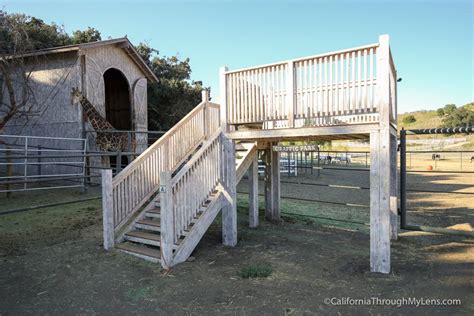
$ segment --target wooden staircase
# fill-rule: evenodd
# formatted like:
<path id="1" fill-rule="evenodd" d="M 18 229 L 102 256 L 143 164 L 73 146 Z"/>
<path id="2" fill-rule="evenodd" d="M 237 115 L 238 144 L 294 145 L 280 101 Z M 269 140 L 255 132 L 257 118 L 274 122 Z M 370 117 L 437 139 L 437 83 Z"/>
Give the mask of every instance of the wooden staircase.
<path id="1" fill-rule="evenodd" d="M 209 102 L 208 94 L 204 93 L 202 102 L 185 117 L 123 170 L 113 178 L 110 170 L 104 170 L 102 174 L 102 191 L 104 238 L 104 248 L 108 250 L 114 248 L 122 252 L 153 262 L 159 263 L 166 269 L 187 260 L 220 211 L 222 211 L 223 225 L 222 231 L 224 244 L 233 247 L 236 243 L 236 172 L 241 178 L 249 164 L 249 159 L 255 159 L 256 151 L 256 143 L 241 142 L 237 145 L 224 134 L 220 125 L 219 105 Z M 239 157 L 236 161 L 236 152 Z"/>
<path id="2" fill-rule="evenodd" d="M 116 249 L 123 252 L 152 262 L 161 263 L 161 209 L 160 196 L 158 195 L 127 228 L 125 233 L 120 238 L 120 243 L 116 245 Z M 242 178 L 257 154 L 256 142 L 240 142 L 236 144 L 236 165 L 237 183 Z M 196 223 L 199 223 L 204 212 L 215 205 L 219 199 L 220 194 L 217 189 L 209 197 L 177 241 L 178 242 L 172 244 L 173 253 L 175 253 L 183 247 L 186 243 L 188 236 L 194 236 L 194 227 L 199 227 Z M 187 250 L 186 254 L 183 261 L 187 259 L 194 249 L 194 247 Z"/>

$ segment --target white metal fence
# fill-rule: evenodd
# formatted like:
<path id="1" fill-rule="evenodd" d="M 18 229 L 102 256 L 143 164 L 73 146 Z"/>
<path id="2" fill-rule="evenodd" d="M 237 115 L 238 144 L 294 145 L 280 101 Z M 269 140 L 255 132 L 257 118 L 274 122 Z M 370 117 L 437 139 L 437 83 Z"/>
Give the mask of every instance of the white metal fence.
<path id="1" fill-rule="evenodd" d="M 86 157 L 87 144 L 85 139 L 78 138 L 43 137 L 35 136 L 0 135 L 0 192 L 28 191 L 46 189 L 80 187 L 84 186 L 85 177 Z"/>

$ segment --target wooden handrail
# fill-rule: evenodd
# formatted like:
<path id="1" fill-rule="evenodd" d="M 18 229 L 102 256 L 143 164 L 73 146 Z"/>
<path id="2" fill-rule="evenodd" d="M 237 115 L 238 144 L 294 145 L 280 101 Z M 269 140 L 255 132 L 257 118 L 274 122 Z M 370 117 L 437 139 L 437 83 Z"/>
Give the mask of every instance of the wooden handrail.
<path id="1" fill-rule="evenodd" d="M 206 102 L 201 102 L 190 112 L 182 119 L 162 136 L 154 143 L 135 159 L 132 164 L 130 164 L 121 171 L 118 175 L 114 177 L 113 182 L 119 182 L 131 172 L 144 157 L 148 156 L 150 152 L 154 151 L 158 147 L 164 143 L 167 140 L 192 117 L 198 112 L 203 109 Z"/>
<path id="2" fill-rule="evenodd" d="M 373 48 L 377 48 L 379 45 L 379 43 L 371 44 L 342 50 L 325 53 L 309 56 L 283 61 L 272 63 L 256 66 L 243 68 L 235 70 L 226 71 L 225 74 L 229 74 L 259 69 L 275 66 L 284 65 L 290 62 L 296 63 L 297 62 L 313 59 L 317 58 L 328 57 L 332 55 L 342 54 L 355 52 L 361 50 Z"/>
<path id="3" fill-rule="evenodd" d="M 159 177 L 162 172 L 173 172 L 191 154 L 200 146 L 202 142 L 219 129 L 219 105 L 208 103 L 208 96 L 206 92 L 203 101 L 154 143 L 112 180 L 112 193 L 114 224 L 115 232 L 119 231 L 129 220 L 158 190 L 160 183 Z"/>
<path id="4" fill-rule="evenodd" d="M 171 180 L 171 184 L 172 186 L 176 184 L 176 182 L 180 180 L 182 176 L 184 176 L 194 164 L 195 164 L 196 160 L 200 159 L 202 155 L 220 135 L 222 131 L 223 130 L 219 129 L 214 132 L 214 133 L 195 154 L 191 158 L 175 175 Z"/>

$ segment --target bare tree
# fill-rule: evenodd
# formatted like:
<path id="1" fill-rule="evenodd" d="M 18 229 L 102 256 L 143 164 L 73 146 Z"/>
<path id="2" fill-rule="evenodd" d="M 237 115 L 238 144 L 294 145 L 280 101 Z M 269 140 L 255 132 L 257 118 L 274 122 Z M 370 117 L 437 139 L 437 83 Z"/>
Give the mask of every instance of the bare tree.
<path id="1" fill-rule="evenodd" d="M 11 121 L 17 119 L 23 119 L 27 120 L 33 114 L 33 108 L 35 104 L 33 91 L 31 87 L 31 76 L 32 70 L 28 69 L 28 58 L 25 53 L 32 50 L 33 46 L 25 29 L 20 27 L 14 20 L 7 18 L 6 14 L 0 11 L 0 133 L 2 132 L 6 124 Z"/>

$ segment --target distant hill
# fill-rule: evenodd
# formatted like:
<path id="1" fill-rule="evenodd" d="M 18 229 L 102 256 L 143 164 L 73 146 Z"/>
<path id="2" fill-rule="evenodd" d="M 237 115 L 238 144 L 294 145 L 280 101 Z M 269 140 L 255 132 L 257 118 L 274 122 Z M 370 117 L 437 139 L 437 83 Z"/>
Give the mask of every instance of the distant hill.
<path id="1" fill-rule="evenodd" d="M 416 129 L 433 128 L 440 127 L 442 123 L 441 118 L 437 114 L 436 109 L 431 111 L 418 111 L 401 114 L 398 115 L 398 126 L 400 130 L 403 126 L 406 129 Z M 415 117 L 416 121 L 412 123 L 408 124 L 403 123 L 403 118 L 408 115 L 412 115 Z M 474 103 L 470 103 L 463 106 L 461 106 L 473 111 L 474 111 Z"/>
<path id="2" fill-rule="evenodd" d="M 437 113 L 435 109 L 430 111 L 418 111 L 401 114 L 398 115 L 398 127 L 399 131 L 403 126 L 406 129 L 417 129 L 434 128 L 442 126 L 442 120 Z M 469 143 L 459 145 L 459 148 L 451 148 L 454 149 L 459 149 L 457 150 L 465 149 L 470 150 L 474 149 L 474 135 L 472 134 L 470 135 L 462 135 L 464 136 L 456 135 L 449 136 L 445 135 L 422 135 L 410 136 L 411 139 L 435 138 L 439 138 L 440 136 L 444 138 L 453 138 L 466 137 Z M 416 121 L 412 123 L 408 124 L 403 123 L 403 119 L 408 115 L 412 115 L 415 117 Z M 474 103 L 470 103 L 462 106 L 474 112 Z"/>

